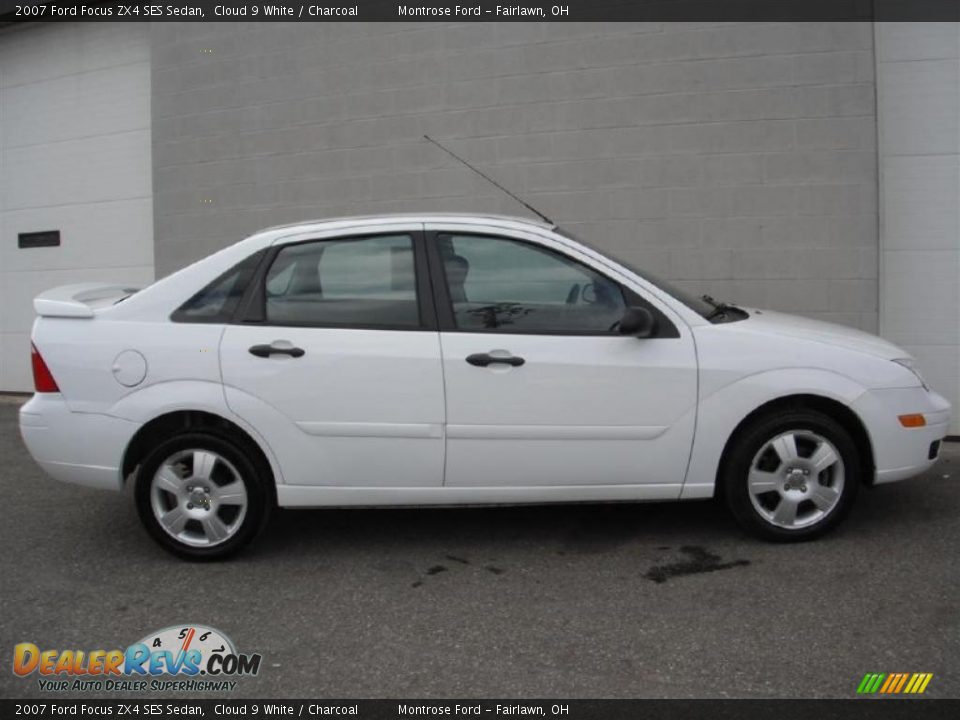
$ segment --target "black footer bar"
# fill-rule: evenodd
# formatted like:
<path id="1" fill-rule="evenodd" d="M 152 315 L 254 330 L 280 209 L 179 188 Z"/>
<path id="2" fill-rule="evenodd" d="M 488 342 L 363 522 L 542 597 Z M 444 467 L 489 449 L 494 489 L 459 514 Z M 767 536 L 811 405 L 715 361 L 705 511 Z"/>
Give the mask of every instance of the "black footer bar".
<path id="1" fill-rule="evenodd" d="M 349 699 L 327 700 L 238 700 L 206 699 L 147 700 L 49 699 L 0 700 L 0 716 L 6 720 L 17 718 L 178 718 L 201 717 L 211 720 L 226 720 L 234 718 L 364 718 L 368 720 L 390 720 L 408 718 L 553 718 L 561 720 L 750 720 L 754 718 L 768 720 L 905 720 L 909 718 L 960 718 L 960 700 L 943 699 L 761 700 L 579 700 L 557 699 L 513 700 L 363 700 Z"/>

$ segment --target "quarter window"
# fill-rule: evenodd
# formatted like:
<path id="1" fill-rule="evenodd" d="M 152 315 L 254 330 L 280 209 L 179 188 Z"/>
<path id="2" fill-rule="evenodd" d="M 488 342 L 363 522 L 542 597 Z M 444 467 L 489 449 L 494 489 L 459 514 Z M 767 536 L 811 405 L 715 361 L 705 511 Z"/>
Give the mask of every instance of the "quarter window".
<path id="1" fill-rule="evenodd" d="M 508 239 L 484 236 L 443 234 L 437 237 L 456 327 L 462 330 L 507 333 L 582 334 L 612 334 L 625 311 L 624 293 L 619 284 L 562 255 L 538 246 Z"/>
<path id="2" fill-rule="evenodd" d="M 210 323 L 227 323 L 231 321 L 234 313 L 264 253 L 260 251 L 242 261 L 198 292 L 172 314 L 171 319 L 177 322 Z"/>
<path id="3" fill-rule="evenodd" d="M 417 328 L 420 324 L 414 268 L 413 241 L 409 234 L 373 237 L 324 240 L 283 247 L 274 259 L 265 279 L 265 314 L 267 324 L 354 327 Z"/>

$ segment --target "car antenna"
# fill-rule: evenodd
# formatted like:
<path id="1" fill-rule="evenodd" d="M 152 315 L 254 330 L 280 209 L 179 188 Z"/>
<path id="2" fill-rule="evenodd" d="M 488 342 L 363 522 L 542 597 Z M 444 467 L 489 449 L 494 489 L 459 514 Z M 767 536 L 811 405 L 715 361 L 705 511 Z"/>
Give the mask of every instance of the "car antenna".
<path id="1" fill-rule="evenodd" d="M 557 224 L 551 219 L 531 205 L 475 167 L 459 156 L 429 136 L 424 134 L 423 138 L 435 145 L 479 175 L 486 180 L 541 218 L 555 228 Z"/>

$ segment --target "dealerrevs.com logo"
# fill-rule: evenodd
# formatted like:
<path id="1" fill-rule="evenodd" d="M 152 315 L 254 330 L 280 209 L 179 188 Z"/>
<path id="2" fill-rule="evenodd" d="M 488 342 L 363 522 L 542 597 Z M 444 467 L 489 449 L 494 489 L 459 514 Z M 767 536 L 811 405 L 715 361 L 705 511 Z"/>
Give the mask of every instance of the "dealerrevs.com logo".
<path id="1" fill-rule="evenodd" d="M 262 658 L 259 653 L 245 654 L 237 652 L 233 643 L 226 635 L 213 628 L 196 624 L 188 624 L 162 629 L 123 649 L 102 650 L 42 649 L 34 643 L 19 643 L 14 647 L 13 672 L 20 677 L 36 676 L 41 691 L 94 691 L 121 692 L 158 691 L 229 691 L 235 689 L 238 681 L 232 678 L 258 675 Z"/>

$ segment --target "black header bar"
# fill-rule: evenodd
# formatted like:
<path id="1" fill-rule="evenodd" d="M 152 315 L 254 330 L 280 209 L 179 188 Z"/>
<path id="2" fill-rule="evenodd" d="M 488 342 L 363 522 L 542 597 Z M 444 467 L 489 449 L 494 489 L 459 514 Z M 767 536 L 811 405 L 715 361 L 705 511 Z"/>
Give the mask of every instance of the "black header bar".
<path id="1" fill-rule="evenodd" d="M 153 22 L 175 21 L 184 22 L 353 22 L 357 21 L 448 22 L 582 22 L 586 21 L 709 22 L 752 21 L 960 21 L 960 0 L 567 0 L 496 2 L 485 0 L 462 0 L 458 2 L 423 0 L 408 2 L 401 0 L 318 0 L 311 2 L 292 0 L 270 3 L 247 0 L 169 0 L 156 4 L 129 2 L 60 0 L 56 2 L 21 0 L 0 0 L 0 23 L 84 21 Z"/>

